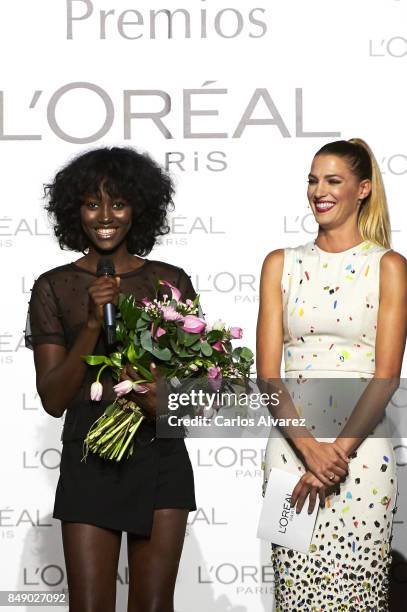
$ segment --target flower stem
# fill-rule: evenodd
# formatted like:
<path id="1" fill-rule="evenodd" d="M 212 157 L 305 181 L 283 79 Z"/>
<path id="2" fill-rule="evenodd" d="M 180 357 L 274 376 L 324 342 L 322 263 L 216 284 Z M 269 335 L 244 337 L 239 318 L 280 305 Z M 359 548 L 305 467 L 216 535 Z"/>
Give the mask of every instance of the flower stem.
<path id="1" fill-rule="evenodd" d="M 132 439 L 140 425 L 144 418 L 145 417 L 141 416 L 138 421 L 137 423 L 132 426 L 132 430 L 126 441 L 123 446 L 117 458 L 117 461 L 120 461 L 126 449 L 129 445 L 132 440 Z"/>
<path id="2" fill-rule="evenodd" d="M 101 438 L 100 443 L 102 443 L 109 439 L 118 431 L 128 423 L 132 418 L 132 414 L 128 416 L 123 420 L 121 420 L 120 424 L 112 430 L 110 431 Z"/>
<path id="3" fill-rule="evenodd" d="M 115 421 L 115 415 L 111 415 L 103 424 L 95 426 L 97 422 L 94 423 L 87 437 L 89 440 L 100 435 L 100 433 Z"/>
<path id="4" fill-rule="evenodd" d="M 102 454 L 105 455 L 112 445 L 117 444 L 120 448 L 120 442 L 118 442 L 122 437 L 123 439 L 126 433 L 121 430 L 119 430 L 116 435 L 112 438 L 108 444 L 104 446 L 100 449 Z"/>
<path id="5" fill-rule="evenodd" d="M 107 367 L 108 367 L 108 364 L 104 364 L 99 370 L 98 374 L 97 375 L 96 382 L 99 382 L 99 379 L 102 371 Z"/>
<path id="6" fill-rule="evenodd" d="M 125 431 L 123 432 L 119 443 L 117 443 L 114 449 L 109 458 L 114 459 L 121 449 L 128 433 L 131 428 L 131 421 L 130 421 L 127 426 Z"/>

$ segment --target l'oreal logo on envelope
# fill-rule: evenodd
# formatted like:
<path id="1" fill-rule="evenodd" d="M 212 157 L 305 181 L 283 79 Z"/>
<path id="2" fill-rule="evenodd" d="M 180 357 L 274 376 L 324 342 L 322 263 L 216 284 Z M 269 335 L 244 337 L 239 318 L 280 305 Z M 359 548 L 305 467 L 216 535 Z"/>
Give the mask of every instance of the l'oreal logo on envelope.
<path id="1" fill-rule="evenodd" d="M 294 517 L 295 507 L 291 507 L 291 494 L 286 494 L 280 518 L 279 519 L 279 528 L 278 532 L 284 534 L 286 533 L 287 529 L 288 523 L 292 521 Z"/>

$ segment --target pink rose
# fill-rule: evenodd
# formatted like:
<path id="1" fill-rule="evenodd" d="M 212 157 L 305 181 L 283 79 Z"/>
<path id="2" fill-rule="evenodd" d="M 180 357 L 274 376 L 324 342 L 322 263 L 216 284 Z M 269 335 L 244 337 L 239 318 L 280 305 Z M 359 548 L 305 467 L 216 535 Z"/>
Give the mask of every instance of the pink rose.
<path id="1" fill-rule="evenodd" d="M 239 339 L 243 337 L 243 332 L 242 328 L 238 327 L 231 327 L 230 330 L 231 337 L 234 339 Z"/>
<path id="2" fill-rule="evenodd" d="M 213 348 L 218 351 L 224 353 L 226 352 L 224 347 L 222 343 L 219 340 L 211 345 L 212 347 Z"/>

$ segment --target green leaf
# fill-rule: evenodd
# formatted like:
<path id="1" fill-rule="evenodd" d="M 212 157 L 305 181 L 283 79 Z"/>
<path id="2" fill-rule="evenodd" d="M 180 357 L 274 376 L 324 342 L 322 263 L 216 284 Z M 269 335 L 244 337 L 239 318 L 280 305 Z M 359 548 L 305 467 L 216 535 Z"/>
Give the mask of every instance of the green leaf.
<path id="1" fill-rule="evenodd" d="M 123 319 L 123 321 L 127 329 L 134 329 L 140 316 L 141 310 L 135 303 L 134 295 L 129 295 L 131 296 L 127 296 L 120 301 L 119 300 L 120 308 L 120 313 Z"/>
<path id="2" fill-rule="evenodd" d="M 110 354 L 110 358 L 113 365 L 120 368 L 122 365 L 121 353 L 117 352 L 115 352 Z"/>
<path id="3" fill-rule="evenodd" d="M 192 359 L 190 358 L 195 357 L 195 355 L 191 355 L 191 353 L 183 348 L 182 347 L 180 351 L 178 354 L 179 357 L 182 358 L 187 358 Z"/>
<path id="4" fill-rule="evenodd" d="M 253 359 L 254 355 L 252 351 L 248 348 L 246 347 L 242 347 L 242 349 L 240 355 L 241 358 L 246 361 L 250 361 Z"/>
<path id="5" fill-rule="evenodd" d="M 117 407 L 115 403 L 111 403 L 113 404 L 108 405 L 103 413 L 107 416 L 111 416 L 111 415 Z"/>
<path id="6" fill-rule="evenodd" d="M 139 373 L 143 378 L 152 382 L 154 379 L 153 375 L 152 375 L 151 371 L 145 368 L 139 363 L 137 363 L 137 370 Z"/>
<path id="7" fill-rule="evenodd" d="M 140 336 L 141 346 L 146 350 L 150 352 L 151 352 L 153 348 L 151 335 L 149 330 L 144 330 L 141 334 Z"/>
<path id="8" fill-rule="evenodd" d="M 179 354 L 180 350 L 180 349 L 176 342 L 173 338 L 170 338 L 170 345 L 174 353 Z"/>
<path id="9" fill-rule="evenodd" d="M 193 301 L 193 307 L 195 307 L 199 305 L 200 301 L 200 294 L 197 294 Z"/>
<path id="10" fill-rule="evenodd" d="M 126 317 L 125 322 L 128 329 L 134 329 L 136 328 L 139 317 L 138 313 L 134 311 L 130 311 Z"/>
<path id="11" fill-rule="evenodd" d="M 207 339 L 209 343 L 213 343 L 223 338 L 223 331 L 217 330 L 211 330 L 207 335 Z"/>
<path id="12" fill-rule="evenodd" d="M 120 319 L 116 321 L 116 336 L 119 342 L 124 342 L 126 335 L 125 327 L 122 321 Z"/>
<path id="13" fill-rule="evenodd" d="M 240 356 L 242 349 L 242 347 L 237 347 L 233 349 L 232 354 L 233 359 L 238 360 L 236 361 L 240 360 Z"/>
<path id="14" fill-rule="evenodd" d="M 212 355 L 213 351 L 212 347 L 207 343 L 209 342 L 203 342 L 200 347 L 203 355 L 207 357 L 209 357 Z"/>
<path id="15" fill-rule="evenodd" d="M 131 364 L 135 364 L 137 359 L 137 356 L 135 348 L 133 344 L 130 344 L 127 350 L 127 357 Z"/>
<path id="16" fill-rule="evenodd" d="M 153 346 L 152 351 L 153 356 L 161 360 L 166 361 L 170 360 L 172 355 L 171 351 L 167 348 L 160 348 L 157 346 Z"/>
<path id="17" fill-rule="evenodd" d="M 185 331 L 185 341 L 184 343 L 186 347 L 190 347 L 200 341 L 200 335 L 198 334 L 186 333 Z"/>
<path id="18" fill-rule="evenodd" d="M 103 355 L 84 355 L 82 356 L 81 356 L 85 361 L 87 363 L 90 365 L 98 365 L 104 363 L 111 365 L 111 362 L 109 358 Z"/>
<path id="19" fill-rule="evenodd" d="M 185 340 L 185 334 L 184 330 L 181 329 L 181 327 L 177 327 L 177 332 L 178 340 L 180 344 L 184 344 Z"/>

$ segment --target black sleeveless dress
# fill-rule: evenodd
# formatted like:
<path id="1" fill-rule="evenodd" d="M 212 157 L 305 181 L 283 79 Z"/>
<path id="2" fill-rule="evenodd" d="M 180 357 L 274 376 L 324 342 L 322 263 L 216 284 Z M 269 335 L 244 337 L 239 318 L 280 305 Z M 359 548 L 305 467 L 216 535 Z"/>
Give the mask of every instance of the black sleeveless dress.
<path id="1" fill-rule="evenodd" d="M 86 462 L 81 461 L 83 454 L 83 441 L 89 428 L 116 396 L 112 386 L 117 383 L 106 368 L 101 374 L 100 381 L 103 386 L 103 396 L 100 402 L 90 401 L 90 387 L 96 378 L 99 366 L 88 366 L 79 393 L 66 408 L 61 439 L 63 444 L 59 478 L 56 491 L 53 517 L 65 521 L 86 523 L 148 537 L 151 531 L 154 510 L 161 508 L 178 508 L 196 510 L 193 472 L 184 439 L 154 438 L 155 426 L 144 421 L 139 429 L 139 435 L 131 457 L 118 463 L 100 458 L 89 451 Z M 25 344 L 28 349 L 42 343 L 63 345 L 69 350 L 87 319 L 88 299 L 87 288 L 97 276 L 74 263 L 70 263 L 49 270 L 40 275 L 32 287 L 25 329 Z M 180 289 L 183 301 L 196 295 L 189 276 L 181 268 L 162 262 L 145 259 L 143 266 L 136 270 L 121 274 L 120 292 L 135 295 L 137 299 L 155 297 L 156 280 L 167 280 Z M 106 353 L 103 330 L 92 353 L 97 354 Z"/>

